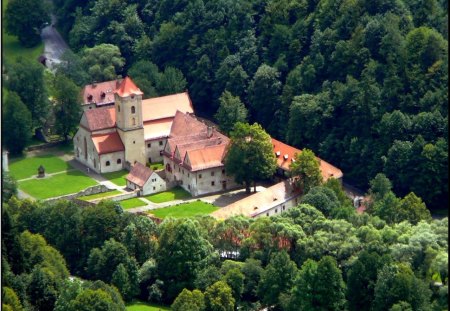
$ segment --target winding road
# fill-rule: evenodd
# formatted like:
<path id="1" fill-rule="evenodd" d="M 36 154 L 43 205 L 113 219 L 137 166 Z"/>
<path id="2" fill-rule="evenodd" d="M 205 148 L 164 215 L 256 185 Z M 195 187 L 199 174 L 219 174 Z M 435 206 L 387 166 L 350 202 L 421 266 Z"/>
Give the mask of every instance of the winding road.
<path id="1" fill-rule="evenodd" d="M 42 29 L 41 33 L 41 37 L 44 44 L 44 56 L 47 58 L 46 65 L 51 71 L 55 71 L 55 65 L 60 63 L 60 59 L 65 50 L 69 48 L 65 41 L 56 29 L 55 25 L 57 21 L 56 17 L 51 13 L 51 24 Z"/>

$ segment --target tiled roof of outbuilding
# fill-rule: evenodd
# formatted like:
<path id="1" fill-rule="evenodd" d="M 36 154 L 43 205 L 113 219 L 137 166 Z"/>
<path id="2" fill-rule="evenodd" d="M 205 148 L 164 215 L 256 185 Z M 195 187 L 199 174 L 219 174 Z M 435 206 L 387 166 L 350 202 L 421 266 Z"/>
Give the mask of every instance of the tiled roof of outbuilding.
<path id="1" fill-rule="evenodd" d="M 139 186 L 139 187 L 143 187 L 144 185 L 153 173 L 153 171 L 149 168 L 138 162 L 136 162 L 133 166 L 130 172 L 126 177 L 127 180 Z"/>

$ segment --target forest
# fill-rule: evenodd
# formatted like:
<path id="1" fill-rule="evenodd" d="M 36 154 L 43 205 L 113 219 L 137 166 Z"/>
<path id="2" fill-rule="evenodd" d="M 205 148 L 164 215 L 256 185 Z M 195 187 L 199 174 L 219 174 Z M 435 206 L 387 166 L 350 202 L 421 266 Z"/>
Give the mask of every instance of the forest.
<path id="1" fill-rule="evenodd" d="M 237 216 L 218 221 L 210 216 L 198 216 L 190 218 L 168 218 L 158 224 L 146 215 L 128 213 L 111 201 L 103 201 L 98 205 L 82 207 L 73 202 L 60 200 L 52 203 L 19 200 L 12 196 L 4 204 L 2 210 L 2 310 L 96 310 L 125 310 L 125 304 L 135 299 L 168 305 L 175 311 L 258 310 L 268 306 L 272 310 L 392 310 L 437 311 L 448 310 L 448 218 L 433 220 L 421 199 L 411 194 L 400 200 L 392 193 L 389 179 L 379 174 L 371 183 L 370 193 L 374 205 L 365 213 L 358 215 L 336 180 L 332 179 L 321 186 L 313 187 L 302 199 L 300 205 L 274 217 L 248 218 Z M 384 201 L 399 200 L 396 211 L 385 208 Z"/>

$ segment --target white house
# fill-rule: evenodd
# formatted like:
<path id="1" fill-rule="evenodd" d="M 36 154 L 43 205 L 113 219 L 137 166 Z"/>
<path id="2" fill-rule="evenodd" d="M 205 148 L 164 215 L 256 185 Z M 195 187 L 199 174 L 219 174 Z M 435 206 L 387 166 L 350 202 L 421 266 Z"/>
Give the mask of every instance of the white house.
<path id="1" fill-rule="evenodd" d="M 140 189 L 139 193 L 141 196 L 163 191 L 167 189 L 166 183 L 162 175 L 164 172 L 158 172 L 154 171 L 138 162 L 135 163 L 131 169 L 130 173 L 126 177 L 127 188 L 134 190 Z"/>

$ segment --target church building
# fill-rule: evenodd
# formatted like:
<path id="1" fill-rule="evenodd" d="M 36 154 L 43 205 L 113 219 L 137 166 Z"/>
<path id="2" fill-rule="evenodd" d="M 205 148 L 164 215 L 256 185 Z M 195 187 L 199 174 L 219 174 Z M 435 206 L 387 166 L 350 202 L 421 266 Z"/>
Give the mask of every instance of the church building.
<path id="1" fill-rule="evenodd" d="M 193 113 L 192 103 L 187 92 L 150 99 L 142 100 L 142 92 L 128 76 L 119 83 L 116 83 L 117 87 L 114 91 L 114 100 L 112 104 L 94 106 L 84 111 L 80 123 L 79 129 L 74 137 L 74 151 L 76 159 L 94 171 L 100 173 L 106 173 L 120 170 L 124 168 L 130 169 L 133 164 L 137 162 L 144 164 L 148 162 L 163 162 L 162 152 L 170 132 L 171 125 L 176 112 Z M 113 101 L 109 97 L 108 102 Z"/>

